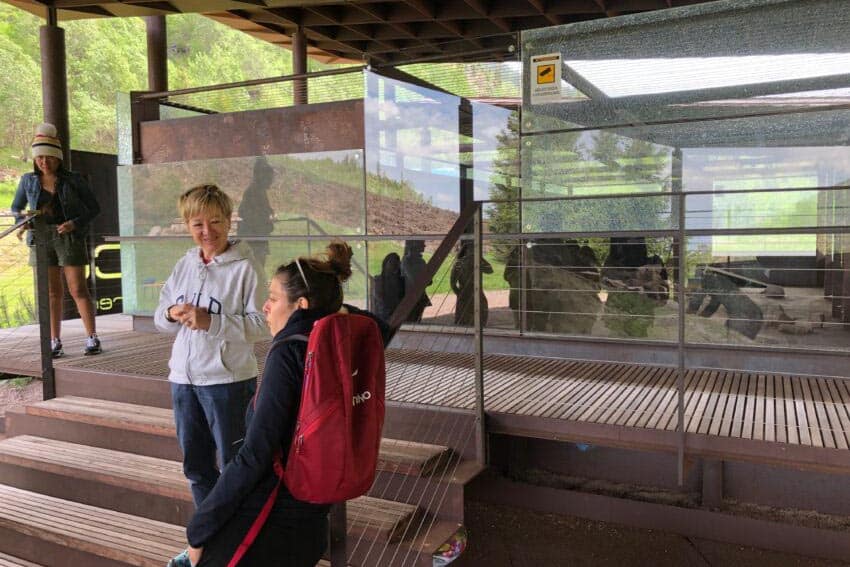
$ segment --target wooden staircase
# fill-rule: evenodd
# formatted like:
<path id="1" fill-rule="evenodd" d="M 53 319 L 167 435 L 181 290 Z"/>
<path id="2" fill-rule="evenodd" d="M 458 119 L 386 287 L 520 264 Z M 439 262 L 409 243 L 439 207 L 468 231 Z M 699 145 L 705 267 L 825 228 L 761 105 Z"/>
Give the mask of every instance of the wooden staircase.
<path id="1" fill-rule="evenodd" d="M 0 556 L 0 567 L 8 565 L 79 566 L 162 566 L 185 546 L 185 524 L 193 510 L 191 495 L 183 473 L 170 409 L 68 395 L 6 412 L 6 439 L 0 441 L 0 551 L 12 557 Z M 349 564 L 353 566 L 432 566 L 432 553 L 462 525 L 464 487 L 481 471 L 479 466 L 448 446 L 404 440 L 405 427 L 396 428 L 403 438 L 383 440 L 376 481 L 369 495 L 347 502 Z M 405 420 L 388 419 L 386 432 Z"/>

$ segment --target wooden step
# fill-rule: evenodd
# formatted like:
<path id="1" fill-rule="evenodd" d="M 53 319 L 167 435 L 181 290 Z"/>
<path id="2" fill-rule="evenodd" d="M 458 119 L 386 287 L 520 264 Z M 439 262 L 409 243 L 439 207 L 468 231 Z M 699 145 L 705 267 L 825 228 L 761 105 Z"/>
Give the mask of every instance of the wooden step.
<path id="1" fill-rule="evenodd" d="M 0 553 L 0 567 L 44 567 L 38 564 L 15 557 L 2 553 Z"/>
<path id="2" fill-rule="evenodd" d="M 0 441 L 0 481 L 20 487 L 92 505 L 110 507 L 120 511 L 179 525 L 185 525 L 193 510 L 191 495 L 179 462 L 31 436 L 19 436 Z M 365 496 L 348 502 L 349 533 L 380 541 L 398 541 L 410 523 L 419 519 L 417 506 Z"/>
<path id="3" fill-rule="evenodd" d="M 420 514 L 418 508 L 414 505 L 366 496 L 363 496 L 346 502 L 347 521 L 349 537 L 361 534 L 368 539 L 376 541 L 396 542 L 401 540 L 405 533 L 409 533 L 409 526 L 420 520 Z"/>
<path id="4" fill-rule="evenodd" d="M 36 415 L 102 426 L 114 427 L 127 430 L 171 437 L 174 436 L 175 429 L 172 410 L 119 402 L 67 396 L 39 402 L 26 406 L 26 412 L 30 415 Z"/>
<path id="5" fill-rule="evenodd" d="M 121 451 L 130 448 L 136 453 L 173 460 L 182 460 L 176 438 L 172 410 L 105 400 L 66 396 L 28 405 L 22 410 L 9 410 L 7 437 L 28 434 Z M 451 461 L 452 454 L 448 447 L 411 441 L 382 439 L 378 469 L 402 474 L 421 475 L 432 474 L 436 468 Z"/>
<path id="6" fill-rule="evenodd" d="M 402 474 L 424 476 L 432 474 L 439 466 L 447 464 L 451 459 L 451 452 L 448 447 L 411 441 L 388 439 L 381 440 L 378 469 L 393 472 L 398 472 Z"/>
<path id="7" fill-rule="evenodd" d="M 367 495 L 379 498 L 388 499 L 415 505 L 422 508 L 433 516 L 442 520 L 463 523 L 466 486 L 483 471 L 484 467 L 473 461 L 452 459 L 447 465 L 440 464 L 429 476 L 415 477 L 385 470 L 379 470 Z"/>
<path id="8" fill-rule="evenodd" d="M 98 567 L 131 565 L 137 567 L 161 567 L 172 557 L 185 548 L 185 531 L 182 527 L 6 486 L 0 484 L 0 548 L 14 556 L 33 561 L 38 561 L 50 567 Z"/>
<path id="9" fill-rule="evenodd" d="M 180 462 L 32 436 L 17 436 L 0 440 L 0 482 L 6 484 L 56 497 L 109 508 L 123 512 L 178 525 L 185 525 L 195 508 Z"/>
<path id="10" fill-rule="evenodd" d="M 30 404 L 22 408 L 9 409 L 6 413 L 6 433 L 8 437 L 27 434 L 120 451 L 129 449 L 138 454 L 173 460 L 182 460 L 178 444 L 171 410 L 118 402 L 68 396 Z"/>

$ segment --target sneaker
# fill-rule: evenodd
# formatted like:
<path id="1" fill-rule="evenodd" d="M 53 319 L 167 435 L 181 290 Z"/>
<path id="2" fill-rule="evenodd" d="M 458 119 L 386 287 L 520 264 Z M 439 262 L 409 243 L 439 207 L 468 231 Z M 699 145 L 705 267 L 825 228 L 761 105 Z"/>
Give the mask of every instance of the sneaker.
<path id="1" fill-rule="evenodd" d="M 87 338 L 84 353 L 86 355 L 94 355 L 102 353 L 101 344 L 99 339 L 96 335 L 92 335 Z"/>
<path id="2" fill-rule="evenodd" d="M 58 358 L 64 355 L 63 347 L 61 340 L 57 338 L 53 338 L 51 341 L 51 354 L 53 359 Z"/>
<path id="3" fill-rule="evenodd" d="M 188 550 L 185 550 L 173 558 L 169 561 L 166 567 L 192 567 L 192 565 L 188 555 Z"/>

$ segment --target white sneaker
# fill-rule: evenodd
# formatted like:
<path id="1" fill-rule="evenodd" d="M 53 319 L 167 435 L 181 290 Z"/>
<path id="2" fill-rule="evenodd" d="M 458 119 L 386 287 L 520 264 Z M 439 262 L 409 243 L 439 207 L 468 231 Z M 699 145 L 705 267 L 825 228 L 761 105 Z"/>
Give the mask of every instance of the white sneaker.
<path id="1" fill-rule="evenodd" d="M 96 335 L 92 335 L 87 338 L 84 353 L 86 355 L 94 355 L 102 353 L 101 344 L 99 339 Z"/>

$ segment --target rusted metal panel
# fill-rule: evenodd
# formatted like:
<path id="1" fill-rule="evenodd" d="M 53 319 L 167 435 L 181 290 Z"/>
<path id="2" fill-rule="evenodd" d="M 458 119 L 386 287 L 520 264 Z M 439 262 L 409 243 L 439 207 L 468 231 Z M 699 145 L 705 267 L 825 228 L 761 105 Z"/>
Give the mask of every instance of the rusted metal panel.
<path id="1" fill-rule="evenodd" d="M 206 159 L 358 149 L 364 148 L 364 104 L 362 100 L 352 100 L 273 109 L 210 115 L 162 121 L 145 122 L 141 124 L 141 162 L 146 163 L 164 163 Z"/>

